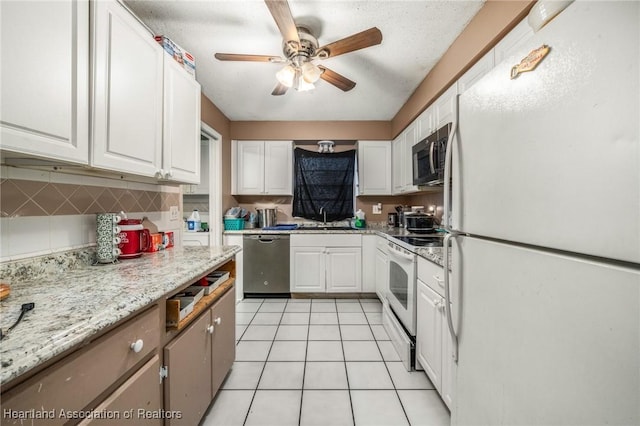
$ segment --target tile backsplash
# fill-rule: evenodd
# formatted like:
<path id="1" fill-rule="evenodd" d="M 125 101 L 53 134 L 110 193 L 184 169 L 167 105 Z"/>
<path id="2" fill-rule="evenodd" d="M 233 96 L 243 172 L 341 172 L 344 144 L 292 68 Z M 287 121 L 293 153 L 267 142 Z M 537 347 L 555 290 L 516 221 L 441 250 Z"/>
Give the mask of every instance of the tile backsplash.
<path id="1" fill-rule="evenodd" d="M 179 237 L 182 227 L 182 220 L 170 220 L 169 207 L 174 206 L 181 208 L 182 201 L 179 186 L 149 184 L 90 176 L 83 176 L 36 170 L 2 166 L 0 172 L 0 262 L 4 262 L 55 253 L 67 250 L 95 245 L 96 213 L 125 211 L 131 218 L 147 217 L 163 231 L 175 231 Z"/>

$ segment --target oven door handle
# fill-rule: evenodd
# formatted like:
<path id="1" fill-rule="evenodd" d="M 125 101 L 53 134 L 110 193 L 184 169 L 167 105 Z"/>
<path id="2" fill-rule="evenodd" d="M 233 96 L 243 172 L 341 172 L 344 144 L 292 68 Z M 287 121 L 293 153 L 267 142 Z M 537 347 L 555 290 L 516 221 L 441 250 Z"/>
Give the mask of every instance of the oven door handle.
<path id="1" fill-rule="evenodd" d="M 444 237 L 443 246 L 444 276 L 444 286 L 445 310 L 446 318 L 452 341 L 452 355 L 453 359 L 457 364 L 458 358 L 458 338 L 453 325 L 450 291 L 449 252 L 449 243 L 452 238 L 455 238 L 459 235 L 454 233 L 449 233 Z"/>

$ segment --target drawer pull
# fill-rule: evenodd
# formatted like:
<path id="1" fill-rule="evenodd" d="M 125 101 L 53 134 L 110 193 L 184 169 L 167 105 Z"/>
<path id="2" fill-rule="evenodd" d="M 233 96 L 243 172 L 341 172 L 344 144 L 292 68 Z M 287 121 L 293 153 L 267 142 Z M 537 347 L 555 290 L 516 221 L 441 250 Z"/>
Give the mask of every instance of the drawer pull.
<path id="1" fill-rule="evenodd" d="M 135 353 L 138 353 L 143 349 L 144 343 L 142 339 L 138 339 L 138 340 L 131 344 L 130 347 Z"/>
<path id="2" fill-rule="evenodd" d="M 206 330 L 209 334 L 213 334 L 214 330 L 214 326 L 212 325 L 208 325 L 206 329 Z"/>
<path id="3" fill-rule="evenodd" d="M 221 319 L 222 318 L 219 317 L 215 318 L 214 322 L 216 325 L 220 325 L 221 323 Z"/>

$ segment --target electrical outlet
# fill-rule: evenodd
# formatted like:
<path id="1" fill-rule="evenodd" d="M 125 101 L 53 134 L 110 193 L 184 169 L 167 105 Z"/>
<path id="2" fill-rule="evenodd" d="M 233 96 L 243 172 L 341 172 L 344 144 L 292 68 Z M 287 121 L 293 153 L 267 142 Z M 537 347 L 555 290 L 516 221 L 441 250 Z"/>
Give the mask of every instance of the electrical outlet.
<path id="1" fill-rule="evenodd" d="M 178 220 L 179 218 L 179 210 L 178 206 L 170 206 L 170 219 L 171 221 Z"/>
<path id="2" fill-rule="evenodd" d="M 381 203 L 377 203 L 377 204 L 372 206 L 372 213 L 375 214 L 381 214 L 382 212 L 382 205 Z"/>

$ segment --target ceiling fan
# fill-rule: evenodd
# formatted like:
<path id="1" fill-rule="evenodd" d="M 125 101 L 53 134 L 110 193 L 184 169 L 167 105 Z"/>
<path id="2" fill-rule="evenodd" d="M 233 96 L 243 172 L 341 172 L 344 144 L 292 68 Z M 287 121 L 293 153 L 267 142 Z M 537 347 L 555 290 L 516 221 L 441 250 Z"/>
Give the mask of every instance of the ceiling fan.
<path id="1" fill-rule="evenodd" d="M 306 91 L 315 88 L 314 83 L 321 79 L 344 91 L 350 91 L 357 83 L 323 66 L 314 64 L 313 61 L 331 58 L 347 53 L 380 44 L 382 40 L 382 35 L 379 29 L 375 27 L 369 29 L 323 46 L 319 46 L 317 39 L 308 28 L 296 25 L 286 0 L 264 0 L 283 37 L 283 57 L 277 56 L 223 53 L 216 53 L 215 58 L 222 61 L 248 61 L 278 63 L 287 64 L 276 75 L 278 83 L 271 94 L 275 96 L 284 95 L 288 89 L 292 87 L 299 91 Z"/>

